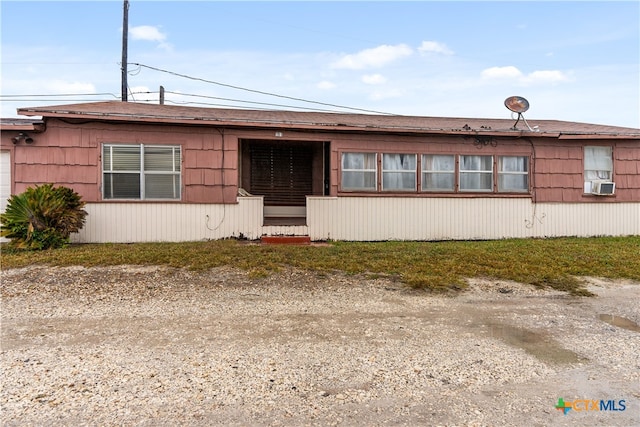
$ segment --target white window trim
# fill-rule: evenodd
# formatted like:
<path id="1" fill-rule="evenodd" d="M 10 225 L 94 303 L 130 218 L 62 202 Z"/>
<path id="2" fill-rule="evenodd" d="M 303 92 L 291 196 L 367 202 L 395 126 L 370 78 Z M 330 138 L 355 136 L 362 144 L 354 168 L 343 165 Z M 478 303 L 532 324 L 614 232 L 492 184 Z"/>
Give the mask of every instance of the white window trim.
<path id="1" fill-rule="evenodd" d="M 341 179 L 341 190 L 347 192 L 375 192 L 379 189 L 377 187 L 378 177 L 378 153 L 365 152 L 355 151 L 345 151 L 340 153 Z M 365 187 L 359 188 L 345 187 L 344 184 L 343 176 L 345 172 L 358 172 L 356 173 L 373 172 L 374 174 L 374 187 Z M 353 154 L 374 155 L 374 165 L 375 165 L 373 169 L 350 169 L 342 167 L 343 163 L 343 156 L 346 154 Z"/>
<path id="2" fill-rule="evenodd" d="M 109 156 L 110 162 L 108 170 L 105 170 L 105 164 L 103 158 L 102 167 L 102 178 L 103 182 L 101 191 L 103 200 L 127 200 L 131 201 L 146 200 L 172 201 L 181 200 L 182 196 L 182 169 L 181 165 L 182 159 L 182 147 L 178 145 L 139 144 L 103 143 L 102 146 L 101 156 L 103 156 L 105 147 L 110 149 L 111 155 Z M 105 174 L 139 174 L 140 197 L 128 199 L 120 198 L 105 198 L 105 191 L 106 189 L 104 183 Z M 145 178 L 146 175 L 169 175 L 178 176 L 180 183 L 178 190 L 179 194 L 171 198 L 147 198 L 145 192 L 146 183 Z M 172 171 L 144 171 L 144 160 L 145 148 L 172 148 Z M 138 170 L 113 170 L 113 147 L 119 147 L 140 148 L 140 166 Z M 175 163 L 176 150 L 179 154 L 180 160 L 180 170 L 176 170 L 176 161 Z"/>
<path id="3" fill-rule="evenodd" d="M 497 172 L 498 178 L 496 182 L 496 188 L 498 192 L 503 193 L 528 193 L 530 184 L 529 174 L 529 170 L 530 160 L 528 156 L 516 155 L 498 155 L 498 170 Z M 500 175 L 522 175 L 527 176 L 527 184 L 526 188 L 518 189 L 500 189 Z M 505 157 L 511 157 L 524 158 L 526 161 L 527 171 L 504 171 L 500 170 L 500 159 Z"/>
<path id="4" fill-rule="evenodd" d="M 608 145 L 591 145 L 583 147 L 583 175 L 584 179 L 583 192 L 589 194 L 592 190 L 592 181 L 598 180 L 609 181 L 613 182 L 613 168 L 614 150 L 612 146 Z M 587 159 L 586 153 L 588 148 L 605 148 L 609 149 L 610 153 L 610 165 L 609 169 L 587 169 Z M 608 173 L 608 177 L 602 178 L 599 177 L 595 179 L 593 178 L 587 178 L 588 172 L 599 172 L 604 171 Z"/>
<path id="5" fill-rule="evenodd" d="M 495 160 L 495 156 L 491 155 L 463 154 L 459 154 L 458 157 L 459 168 L 458 175 L 459 182 L 458 187 L 459 192 L 470 193 L 476 192 L 483 193 L 494 193 L 494 187 L 496 184 L 494 174 Z M 462 174 L 489 174 L 491 177 L 491 188 L 487 189 L 463 189 L 461 185 L 462 181 Z M 491 157 L 491 165 L 492 165 L 490 170 L 462 170 L 462 156 L 477 157 Z"/>

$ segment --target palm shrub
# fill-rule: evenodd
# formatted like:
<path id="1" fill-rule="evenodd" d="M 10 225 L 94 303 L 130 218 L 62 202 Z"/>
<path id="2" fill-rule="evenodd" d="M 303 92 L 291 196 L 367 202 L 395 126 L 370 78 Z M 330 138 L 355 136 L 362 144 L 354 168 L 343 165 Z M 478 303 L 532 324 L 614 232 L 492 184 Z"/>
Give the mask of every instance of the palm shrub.
<path id="1" fill-rule="evenodd" d="M 87 212 L 83 209 L 85 205 L 78 193 L 71 189 L 63 186 L 55 187 L 51 184 L 44 185 L 27 188 L 23 193 L 11 196 L 8 202 L 5 213 L 0 214 L 0 236 L 10 239 L 9 246 L 18 249 L 37 250 L 59 248 L 63 247 L 70 242 L 70 234 L 79 231 L 84 225 Z"/>

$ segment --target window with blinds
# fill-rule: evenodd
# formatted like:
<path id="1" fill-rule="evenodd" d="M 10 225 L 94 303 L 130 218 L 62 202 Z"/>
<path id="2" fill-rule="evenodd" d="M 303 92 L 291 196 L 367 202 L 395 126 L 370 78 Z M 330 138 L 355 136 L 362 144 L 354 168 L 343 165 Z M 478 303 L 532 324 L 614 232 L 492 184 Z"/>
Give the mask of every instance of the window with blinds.
<path id="1" fill-rule="evenodd" d="M 264 206 L 306 206 L 306 196 L 313 194 L 312 183 L 312 160 L 313 154 L 310 146 L 286 144 L 277 145 L 265 144 L 255 144 L 250 146 L 251 173 L 250 178 L 250 193 L 264 196 Z"/>
<path id="2" fill-rule="evenodd" d="M 102 160 L 103 168 L 103 199 L 135 199 L 139 200 L 152 199 L 166 199 L 179 200 L 181 196 L 181 150 L 179 146 L 128 145 L 109 144 L 104 144 Z"/>

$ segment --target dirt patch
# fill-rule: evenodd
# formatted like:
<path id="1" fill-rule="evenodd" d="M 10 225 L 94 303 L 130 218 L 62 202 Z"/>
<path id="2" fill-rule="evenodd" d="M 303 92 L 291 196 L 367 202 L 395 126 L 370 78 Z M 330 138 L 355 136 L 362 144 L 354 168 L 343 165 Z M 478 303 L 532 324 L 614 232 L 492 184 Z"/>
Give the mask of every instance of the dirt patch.
<path id="1" fill-rule="evenodd" d="M 640 323 L 640 283 L 586 278 L 595 297 L 573 297 L 558 291 L 537 289 L 524 284 L 478 279 L 470 280 L 469 290 L 455 295 L 436 295 L 408 289 L 391 279 L 289 270 L 263 279 L 250 279 L 245 272 L 224 268 L 203 272 L 157 267 L 123 267 L 101 268 L 33 268 L 2 271 L 2 353 L 3 385 L 0 395 L 2 425 L 278 425 L 291 426 L 314 425 L 640 425 L 640 334 L 628 325 Z M 560 397 L 567 403 L 583 399 L 614 401 L 618 410 L 586 411 L 570 410 L 566 415 L 555 407 Z M 615 316 L 615 322 L 604 319 L 602 315 Z"/>

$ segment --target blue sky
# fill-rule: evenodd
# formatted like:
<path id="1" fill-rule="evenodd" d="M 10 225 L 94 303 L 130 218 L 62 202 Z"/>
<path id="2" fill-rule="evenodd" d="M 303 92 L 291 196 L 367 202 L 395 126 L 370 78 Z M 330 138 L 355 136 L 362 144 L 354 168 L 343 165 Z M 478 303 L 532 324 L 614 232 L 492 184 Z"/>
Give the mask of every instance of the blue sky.
<path id="1" fill-rule="evenodd" d="M 129 100 L 158 102 L 159 85 L 164 86 L 168 105 L 217 106 L 301 110 L 316 109 L 355 112 L 362 110 L 399 114 L 450 117 L 511 118 L 503 102 L 512 94 L 528 98 L 527 120 L 554 119 L 640 128 L 640 1 L 496 2 L 472 1 L 349 2 L 265 1 L 155 1 L 129 0 L 128 72 Z M 16 117 L 16 108 L 120 98 L 123 1 L 4 1 L 0 4 L 2 61 L 0 95 L 2 117 Z"/>

